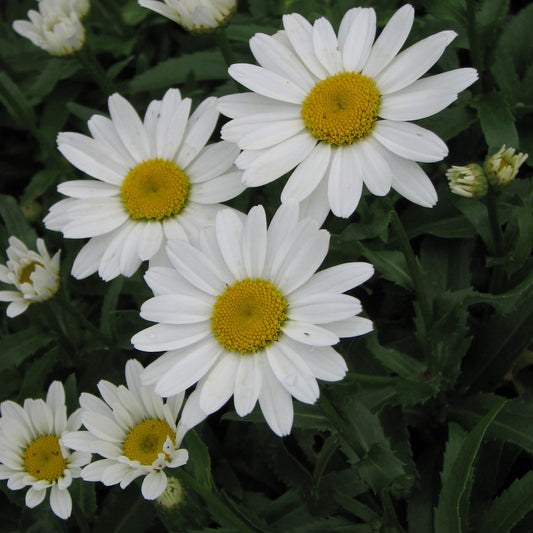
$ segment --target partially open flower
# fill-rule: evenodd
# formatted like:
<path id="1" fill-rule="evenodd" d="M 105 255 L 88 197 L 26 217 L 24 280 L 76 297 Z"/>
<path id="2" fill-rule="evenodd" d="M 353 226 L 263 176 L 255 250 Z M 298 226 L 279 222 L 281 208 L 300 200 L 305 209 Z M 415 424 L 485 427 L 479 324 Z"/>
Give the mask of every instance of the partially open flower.
<path id="1" fill-rule="evenodd" d="M 446 171 L 446 175 L 448 179 L 451 192 L 464 197 L 476 198 L 480 198 L 486 195 L 488 187 L 487 179 L 480 165 L 472 163 L 465 166 L 453 166 Z"/>
<path id="2" fill-rule="evenodd" d="M 40 0 L 39 5 L 39 11 L 29 10 L 28 15 L 29 20 L 17 20 L 13 22 L 13 29 L 22 36 L 29 39 L 32 43 L 55 56 L 62 56 L 71 54 L 81 49 L 85 42 L 85 30 L 79 19 L 87 13 L 89 6 L 88 0 Z"/>
<path id="3" fill-rule="evenodd" d="M 43 239 L 37 239 L 37 245 L 38 253 L 30 250 L 18 239 L 12 235 L 8 241 L 10 246 L 7 250 L 8 260 L 6 265 L 0 265 L 0 281 L 14 285 L 17 290 L 7 291 L 0 291 L 0 301 L 11 302 L 6 311 L 8 317 L 13 318 L 24 312 L 31 303 L 42 302 L 47 300 L 54 296 L 59 287 L 59 272 L 60 252 L 57 252 L 51 259 Z"/>
<path id="4" fill-rule="evenodd" d="M 490 184 L 495 187 L 504 187 L 514 180 L 520 167 L 528 158 L 528 154 L 521 153 L 515 154 L 515 148 L 507 148 L 504 144 L 496 153 L 487 157 L 484 164 L 484 169 Z"/>
<path id="5" fill-rule="evenodd" d="M 139 0 L 139 5 L 152 10 L 174 21 L 190 32 L 208 32 L 226 24 L 236 8 L 237 0 Z"/>

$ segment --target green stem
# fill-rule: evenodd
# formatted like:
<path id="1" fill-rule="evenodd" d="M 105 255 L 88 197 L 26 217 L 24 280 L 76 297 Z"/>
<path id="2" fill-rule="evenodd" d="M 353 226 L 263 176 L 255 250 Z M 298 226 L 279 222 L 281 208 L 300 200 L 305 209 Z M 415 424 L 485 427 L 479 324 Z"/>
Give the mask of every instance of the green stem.
<path id="1" fill-rule="evenodd" d="M 227 37 L 226 32 L 224 28 L 218 28 L 214 33 L 217 44 L 228 67 L 235 63 L 235 56 L 232 48 Z"/>
<path id="2" fill-rule="evenodd" d="M 86 42 L 85 44 L 79 52 L 75 56 L 84 69 L 89 73 L 101 89 L 105 96 L 108 96 L 115 91 L 114 87 L 107 74 L 99 62 L 97 58 Z"/>
<path id="3" fill-rule="evenodd" d="M 229 507 L 222 500 L 215 491 L 211 490 L 200 483 L 183 469 L 181 468 L 175 472 L 177 478 L 186 486 L 195 492 L 218 514 L 224 517 L 235 526 L 240 533 L 254 533 L 261 532 L 261 529 L 253 528 L 250 527 Z"/>
<path id="4" fill-rule="evenodd" d="M 407 265 L 413 284 L 414 289 L 420 308 L 426 332 L 430 329 L 433 321 L 433 314 L 430 302 L 424 281 L 422 269 L 414 253 L 406 232 L 393 206 L 390 213 L 392 228 L 399 242 L 401 250 L 405 258 Z"/>
<path id="5" fill-rule="evenodd" d="M 504 241 L 498 214 L 496 193 L 492 187 L 489 187 L 487 195 L 487 205 L 489 224 L 494 244 L 494 249 L 490 251 L 497 257 L 502 257 L 504 250 Z M 492 269 L 489 292 L 496 294 L 500 292 L 502 287 L 504 272 L 502 267 L 498 265 Z"/>
<path id="6" fill-rule="evenodd" d="M 341 416 L 330 402 L 322 390 L 318 403 L 323 412 L 340 435 L 360 458 L 364 457 L 369 450 L 369 447 L 359 428 L 352 424 L 348 424 Z"/>

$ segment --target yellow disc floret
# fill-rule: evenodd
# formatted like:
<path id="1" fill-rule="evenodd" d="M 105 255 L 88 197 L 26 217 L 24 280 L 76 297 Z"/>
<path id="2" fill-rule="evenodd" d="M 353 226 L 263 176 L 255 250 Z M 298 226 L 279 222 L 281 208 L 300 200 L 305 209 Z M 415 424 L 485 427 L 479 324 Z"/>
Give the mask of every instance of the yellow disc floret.
<path id="1" fill-rule="evenodd" d="M 287 316 L 287 303 L 285 299 L 275 286 L 265 280 L 248 278 L 226 287 L 225 292 L 217 297 L 211 318 L 211 329 L 217 339 L 223 347 L 230 351 L 235 351 L 245 354 L 254 353 L 263 348 L 273 341 L 278 339 L 281 333 L 281 327 Z"/>
<path id="2" fill-rule="evenodd" d="M 175 433 L 166 421 L 155 419 L 149 419 L 141 422 L 134 427 L 129 433 L 124 443 L 124 455 L 133 461 L 139 461 L 141 465 L 150 466 L 158 457 L 159 453 L 163 453 L 163 446 L 168 436 L 175 445 Z"/>
<path id="3" fill-rule="evenodd" d="M 171 161 L 157 158 L 145 161 L 132 168 L 126 176 L 121 187 L 121 200 L 130 216 L 133 220 L 159 220 L 179 214 L 186 205 L 189 192 L 189 180 L 183 170 Z"/>
<path id="4" fill-rule="evenodd" d="M 20 275 L 19 282 L 20 284 L 24 283 L 28 283 L 32 284 L 31 280 L 30 279 L 31 274 L 35 271 L 37 266 L 43 267 L 44 268 L 42 264 L 38 262 L 34 261 L 32 261 L 23 269 Z"/>
<path id="5" fill-rule="evenodd" d="M 35 478 L 39 480 L 45 480 L 51 482 L 55 481 L 62 476 L 67 466 L 67 460 L 62 456 L 58 437 L 51 435 L 39 437 L 28 446 L 23 455 L 24 459 L 24 467 L 27 472 Z"/>
<path id="6" fill-rule="evenodd" d="M 375 83 L 372 79 L 359 73 L 349 72 L 343 72 L 327 78 L 317 83 L 303 101 L 301 113 L 308 131 L 317 139 L 333 145 L 346 145 L 368 136 L 372 130 L 377 119 L 380 102 L 380 96 Z"/>

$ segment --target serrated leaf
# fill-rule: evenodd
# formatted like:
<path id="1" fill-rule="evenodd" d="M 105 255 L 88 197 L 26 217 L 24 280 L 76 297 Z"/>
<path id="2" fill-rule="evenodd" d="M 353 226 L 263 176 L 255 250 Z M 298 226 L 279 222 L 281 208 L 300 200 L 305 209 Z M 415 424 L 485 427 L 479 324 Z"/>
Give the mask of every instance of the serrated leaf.
<path id="1" fill-rule="evenodd" d="M 495 533 L 508 533 L 518 521 L 519 521 L 529 512 L 533 509 L 533 471 L 528 471 L 522 478 L 517 480 L 494 501 L 484 515 L 483 519 L 480 526 L 480 530 Z"/>
<path id="2" fill-rule="evenodd" d="M 182 84 L 186 82 L 191 73 L 196 81 L 215 80 L 222 80 L 227 78 L 227 68 L 218 51 L 202 51 L 189 54 L 185 54 L 177 58 L 172 58 L 161 62 L 156 66 L 134 77 L 130 83 L 130 92 L 134 93 Z"/>
<path id="3" fill-rule="evenodd" d="M 366 259 L 372 263 L 378 273 L 382 275 L 386 279 L 408 290 L 412 290 L 412 281 L 409 275 L 404 255 L 401 252 L 392 250 L 372 250 L 364 245 L 360 244 L 361 250 Z"/>
<path id="4" fill-rule="evenodd" d="M 528 401 L 518 398 L 507 401 L 501 412 L 491 425 L 488 432 L 489 437 L 508 442 L 514 443 L 530 453 L 533 453 L 533 426 L 530 422 L 533 418 L 533 404 L 530 398 Z M 501 403 L 501 398 L 491 394 L 479 394 L 471 396 L 460 404 L 451 408 L 451 418 L 458 421 L 467 428 L 475 426 L 486 414 Z"/>
<path id="5" fill-rule="evenodd" d="M 458 533 L 467 532 L 468 511 L 469 488 L 473 479 L 474 462 L 484 437 L 489 427 L 505 404 L 505 400 L 500 399 L 499 403 L 483 417 L 460 446 L 459 450 L 455 454 L 455 459 L 446 463 L 447 471 L 442 473 L 443 484 L 435 514 L 435 533 Z M 453 441 L 461 441 L 462 435 L 458 432 Z M 454 442 L 450 452 L 454 452 L 459 442 Z M 449 430 L 455 433 L 457 428 Z"/>
<path id="6" fill-rule="evenodd" d="M 420 376 L 426 369 L 425 364 L 397 350 L 381 346 L 378 342 L 376 334 L 366 335 L 365 340 L 368 351 L 385 367 L 395 373 L 405 378 L 411 378 Z"/>
<path id="7" fill-rule="evenodd" d="M 497 92 L 483 94 L 478 101 L 473 102 L 474 107 L 478 109 L 478 115 L 487 146 L 490 152 L 498 150 L 502 145 L 515 146 L 519 146 L 519 141 L 514 119 L 509 104 L 501 93 Z"/>

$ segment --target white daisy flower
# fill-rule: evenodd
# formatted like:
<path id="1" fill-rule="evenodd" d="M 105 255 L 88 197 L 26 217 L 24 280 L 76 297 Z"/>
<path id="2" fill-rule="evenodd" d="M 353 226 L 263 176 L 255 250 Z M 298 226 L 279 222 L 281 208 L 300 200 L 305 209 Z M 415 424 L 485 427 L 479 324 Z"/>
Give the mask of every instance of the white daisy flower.
<path id="1" fill-rule="evenodd" d="M 265 213 L 262 206 L 253 207 L 243 222 L 233 211 L 225 210 L 217 215 L 215 226 L 204 230 L 201 235 L 201 249 L 176 241 L 167 243 L 167 254 L 174 268 L 150 268 L 144 277 L 156 296 L 141 305 L 141 317 L 158 323 L 136 334 L 131 341 L 137 349 L 148 351 L 169 350 L 147 367 L 142 376 L 143 382 L 155 385 L 155 392 L 163 396 L 176 394 L 199 382 L 186 404 L 192 410 L 195 405 L 208 415 L 221 408 L 233 394 L 236 413 L 241 417 L 251 412 L 258 400 L 266 421 L 275 433 L 282 436 L 290 432 L 293 419 L 292 397 L 312 405 L 320 395 L 316 379 L 335 381 L 343 379 L 347 369 L 344 359 L 332 347 L 340 338 L 365 334 L 373 328 L 370 320 L 356 316 L 361 310 L 360 302 L 352 296 L 342 294 L 368 279 L 374 268 L 368 263 L 347 263 L 315 273 L 328 252 L 329 232 L 319 229 L 313 219 L 298 220 L 298 205 L 290 201 L 279 208 L 267 230 Z"/>
<path id="2" fill-rule="evenodd" d="M 59 56 L 69 55 L 81 49 L 86 39 L 85 30 L 79 19 L 87 13 L 90 3 L 86 0 L 40 0 L 38 6 L 40 11 L 29 10 L 27 14 L 30 20 L 14 20 L 12 27 L 19 34 L 28 39 L 34 44 L 52 55 Z"/>
<path id="3" fill-rule="evenodd" d="M 164 253 L 164 244 L 167 239 L 194 239 L 201 228 L 213 223 L 215 215 L 223 206 L 218 203 L 235 197 L 246 188 L 241 181 L 242 172 L 232 166 L 240 150 L 236 145 L 223 141 L 205 146 L 215 127 L 218 117 L 213 96 L 204 100 L 189 118 L 191 99 L 182 99 L 178 89 L 169 89 L 161 101 L 151 101 L 142 122 L 132 106 L 116 93 L 109 98 L 110 119 L 96 114 L 87 123 L 93 138 L 77 133 L 58 133 L 58 148 L 71 163 L 96 179 L 70 181 L 58 185 L 58 191 L 70 197 L 55 204 L 44 220 L 46 228 L 61 231 L 66 238 L 91 238 L 74 260 L 72 275 L 80 280 L 97 271 L 101 278 L 107 281 L 121 274 L 131 276 L 143 261 Z"/>
<path id="4" fill-rule="evenodd" d="M 17 291 L 0 291 L 0 301 L 11 302 L 7 308 L 6 315 L 11 318 L 15 317 L 23 313 L 31 303 L 42 302 L 52 298 L 58 290 L 60 281 L 59 273 L 60 259 L 60 250 L 51 258 L 43 240 L 39 238 L 36 242 L 38 253 L 30 250 L 16 236 L 11 236 L 8 241 L 10 245 L 6 252 L 8 257 L 7 265 L 0 265 L 0 282 L 15 285 Z"/>
<path id="5" fill-rule="evenodd" d="M 281 199 L 301 201 L 319 193 L 322 202 L 337 216 L 349 217 L 357 207 L 364 182 L 371 194 L 386 195 L 391 187 L 408 199 L 422 206 L 431 207 L 437 202 L 437 195 L 429 178 L 415 162 L 439 161 L 448 154 L 446 144 L 431 131 L 409 122 L 429 116 L 443 109 L 456 99 L 458 94 L 477 79 L 476 69 L 464 68 L 420 79 L 435 63 L 456 35 L 454 31 L 442 31 L 417 43 L 398 54 L 410 31 L 414 15 L 413 6 L 405 5 L 394 14 L 375 42 L 376 16 L 373 8 L 354 8 L 345 13 L 337 36 L 328 20 L 320 18 L 312 25 L 299 14 L 284 15 L 283 20 L 284 29 L 273 36 L 258 33 L 250 41 L 250 47 L 259 65 L 235 64 L 229 68 L 229 75 L 253 92 L 226 96 L 220 99 L 218 107 L 222 113 L 233 119 L 222 128 L 222 138 L 239 144 L 243 152 L 236 162 L 238 167 L 245 169 L 243 180 L 247 186 L 259 186 L 270 182 L 295 168 L 283 190 Z M 319 185 L 328 182 L 325 196 Z"/>
<path id="6" fill-rule="evenodd" d="M 71 515 L 72 501 L 68 490 L 73 478 L 80 477 L 81 467 L 90 461 L 91 454 L 83 452 L 72 452 L 59 440 L 64 433 L 77 430 L 81 424 L 79 409 L 67 419 L 63 385 L 55 380 L 50 386 L 45 401 L 41 400 L 26 399 L 23 407 L 12 401 L 5 401 L 0 404 L 0 479 L 7 479 L 7 487 L 13 491 L 28 487 L 25 500 L 27 507 L 32 508 L 38 505 L 45 499 L 48 487 L 50 487 L 50 505 L 52 510 L 59 518 L 66 519 Z"/>
<path id="7" fill-rule="evenodd" d="M 93 394 L 82 393 L 80 397 L 82 423 L 88 431 L 78 431 L 63 436 L 62 442 L 73 449 L 99 454 L 105 458 L 93 462 L 82 470 L 82 478 L 86 481 L 100 481 L 108 486 L 118 484 L 123 489 L 139 476 L 144 476 L 141 489 L 143 497 L 150 500 L 158 498 L 165 490 L 167 486 L 166 468 L 175 468 L 184 465 L 188 459 L 188 451 L 179 447 L 187 428 L 182 424 L 176 425 L 176 420 L 183 401 L 184 394 L 174 395 L 163 402 L 162 398 L 154 393 L 153 387 L 141 385 L 140 377 L 143 367 L 137 360 L 129 360 L 126 365 L 126 377 L 127 387 L 114 385 L 102 379 L 97 385 L 104 402 Z"/>
<path id="8" fill-rule="evenodd" d="M 236 9 L 237 1 L 232 0 L 138 0 L 139 5 L 156 12 L 179 24 L 185 29 L 192 32 L 200 32 L 212 30 L 224 25 L 228 20 Z"/>

